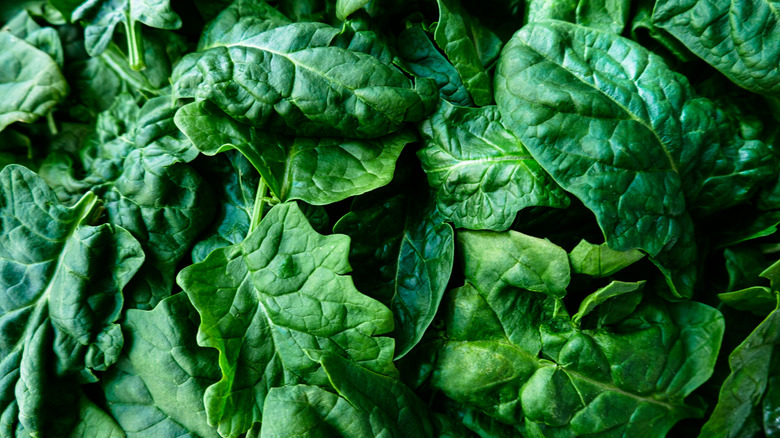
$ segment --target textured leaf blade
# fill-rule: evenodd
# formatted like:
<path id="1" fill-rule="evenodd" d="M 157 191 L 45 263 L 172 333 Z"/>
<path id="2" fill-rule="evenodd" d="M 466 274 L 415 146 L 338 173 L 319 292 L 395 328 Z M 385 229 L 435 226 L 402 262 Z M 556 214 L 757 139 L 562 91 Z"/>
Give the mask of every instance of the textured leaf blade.
<path id="1" fill-rule="evenodd" d="M 56 389 L 75 397 L 77 382 L 93 382 L 98 380 L 93 371 L 103 371 L 117 360 L 124 341 L 118 322 L 123 304 L 122 290 L 143 263 L 144 255 L 138 242 L 124 229 L 105 224 L 95 227 L 88 225 L 96 206 L 96 197 L 91 192 L 72 208 L 64 208 L 47 185 L 34 173 L 20 166 L 10 165 L 0 171 L 0 214 L 2 221 L 0 232 L 0 327 L 0 356 L 1 388 L 0 409 L 7 428 L 28 433 L 61 436 L 69 431 L 78 415 L 78 404 L 70 405 L 70 397 L 48 391 Z"/>
<path id="2" fill-rule="evenodd" d="M 755 93 L 779 96 L 780 92 L 780 10 L 780 4 L 775 0 L 752 0 L 741 2 L 686 0 L 665 0 L 657 2 L 653 15 L 655 24 L 671 33 L 698 56 L 714 67 L 738 85 Z"/>
<path id="3" fill-rule="evenodd" d="M 323 385 L 327 380 L 319 365 L 305 354 L 305 349 L 323 349 L 345 356 L 374 371 L 393 374 L 391 338 L 373 337 L 392 330 L 392 316 L 387 308 L 358 292 L 349 277 L 342 275 L 350 269 L 347 262 L 348 238 L 340 235 L 322 236 L 313 231 L 295 203 L 278 204 L 263 219 L 258 227 L 240 244 L 215 250 L 201 263 L 193 265 L 181 271 L 177 279 L 200 314 L 199 344 L 219 349 L 223 379 L 207 389 L 205 397 L 209 423 L 217 428 L 222 436 L 234 437 L 248 430 L 253 423 L 261 421 L 262 403 L 271 387 L 300 383 Z"/>
<path id="4" fill-rule="evenodd" d="M 458 107 L 443 102 L 439 110 L 423 122 L 420 129 L 425 141 L 425 147 L 417 152 L 428 178 L 429 184 L 434 188 L 437 205 L 444 216 L 453 222 L 456 227 L 502 231 L 510 226 L 519 210 L 533 206 L 564 207 L 568 205 L 568 198 L 565 193 L 533 158 L 520 141 L 502 125 L 497 107 L 484 107 L 477 109 Z"/>
<path id="5" fill-rule="evenodd" d="M 58 103 L 62 102 L 69 91 L 68 85 L 54 59 L 44 52 L 9 32 L 4 31 L 0 33 L 0 65 L 5 66 L 0 75 L 0 91 L 4 97 L 0 103 L 0 131 L 15 122 L 32 123 L 52 110 Z"/>

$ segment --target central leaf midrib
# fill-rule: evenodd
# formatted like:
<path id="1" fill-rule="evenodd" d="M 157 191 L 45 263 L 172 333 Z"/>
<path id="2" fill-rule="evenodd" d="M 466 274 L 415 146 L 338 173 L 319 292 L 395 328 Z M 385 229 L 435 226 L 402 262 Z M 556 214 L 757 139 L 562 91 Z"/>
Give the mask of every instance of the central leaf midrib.
<path id="1" fill-rule="evenodd" d="M 505 162 L 520 162 L 534 159 L 531 155 L 519 155 L 515 156 L 495 157 L 488 158 L 466 159 L 460 159 L 452 157 L 459 162 L 455 165 L 449 166 L 437 167 L 427 169 L 428 173 L 432 173 L 443 172 L 453 170 L 471 165 L 488 164 L 494 164 Z"/>
<path id="2" fill-rule="evenodd" d="M 525 40 L 518 40 L 526 47 L 546 60 L 564 71 L 570 76 L 576 79 L 582 83 L 595 90 L 601 95 L 605 96 L 613 103 L 622 110 L 633 120 L 652 133 L 661 149 L 662 149 L 670 164 L 672 171 L 679 174 L 676 164 L 670 152 L 655 130 L 645 121 L 637 116 L 610 95 L 594 84 L 588 82 L 570 70 L 566 68 L 560 63 L 533 47 Z M 556 33 L 560 30 L 555 29 Z M 642 102 L 646 104 L 643 98 Z M 630 81 L 635 84 L 634 80 Z"/>

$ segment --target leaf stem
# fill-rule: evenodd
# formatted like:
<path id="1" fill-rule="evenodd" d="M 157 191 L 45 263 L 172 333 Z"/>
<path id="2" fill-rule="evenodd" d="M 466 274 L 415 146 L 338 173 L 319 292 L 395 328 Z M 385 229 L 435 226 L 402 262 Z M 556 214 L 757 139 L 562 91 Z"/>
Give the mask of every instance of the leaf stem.
<path id="1" fill-rule="evenodd" d="M 250 232 L 254 230 L 259 224 L 263 216 L 263 212 L 267 198 L 266 194 L 268 187 L 264 179 L 265 178 L 260 177 L 256 194 L 253 211 L 252 218 L 250 226 Z"/>
<path id="2" fill-rule="evenodd" d="M 127 15 L 124 21 L 128 42 L 128 55 L 130 68 L 135 71 L 140 71 L 146 68 L 144 56 L 143 43 L 143 39 L 141 34 L 140 23 L 131 19 L 129 15 Z"/>
<path id="3" fill-rule="evenodd" d="M 49 111 L 46 115 L 46 118 L 48 126 L 50 132 L 53 136 L 58 134 L 58 130 L 55 121 L 53 117 L 53 111 Z"/>

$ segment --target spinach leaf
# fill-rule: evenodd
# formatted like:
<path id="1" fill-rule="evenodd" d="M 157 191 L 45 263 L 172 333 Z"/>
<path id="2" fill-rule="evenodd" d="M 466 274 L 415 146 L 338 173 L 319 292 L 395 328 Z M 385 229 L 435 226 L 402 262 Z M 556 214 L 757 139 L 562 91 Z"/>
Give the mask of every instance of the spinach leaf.
<path id="1" fill-rule="evenodd" d="M 0 345 L 0 407 L 3 429 L 13 434 L 65 436 L 75 424 L 78 417 L 78 408 L 70 399 L 78 390 L 78 384 L 97 381 L 96 371 L 104 371 L 117 360 L 124 342 L 119 323 L 123 302 L 122 290 L 143 263 L 144 255 L 138 242 L 123 228 L 107 224 L 91 226 L 96 217 L 98 201 L 94 193 L 86 193 L 72 208 L 63 206 L 39 176 L 24 167 L 11 165 L 0 171 L 0 273 L 0 327 L 3 341 Z"/>
<path id="2" fill-rule="evenodd" d="M 435 191 L 435 197 L 438 207 L 446 219 L 451 220 L 458 228 L 504 230 L 510 226 L 519 210 L 533 206 L 567 207 L 568 199 L 565 193 L 530 155 L 519 139 L 504 127 L 495 105 L 475 109 L 455 106 L 443 101 L 438 111 L 421 124 L 420 129 L 426 144 L 418 153 L 430 185 Z"/>
<path id="3" fill-rule="evenodd" d="M 241 244 L 214 250 L 203 262 L 189 266 L 180 272 L 177 281 L 193 303 L 201 318 L 198 338 L 201 345 L 218 349 L 222 379 L 206 390 L 205 399 L 208 421 L 224 437 L 234 437 L 249 430 L 253 423 L 261 421 L 264 401 L 271 388 L 295 384 L 327 385 L 327 376 L 317 362 L 308 357 L 306 350 L 327 350 L 345 356 L 374 372 L 394 375 L 392 363 L 393 345 L 391 338 L 374 336 L 392 331 L 392 316 L 389 310 L 376 301 L 359 293 L 347 275 L 348 238 L 340 235 L 322 236 L 313 230 L 295 203 L 283 203 L 273 208 Z"/>

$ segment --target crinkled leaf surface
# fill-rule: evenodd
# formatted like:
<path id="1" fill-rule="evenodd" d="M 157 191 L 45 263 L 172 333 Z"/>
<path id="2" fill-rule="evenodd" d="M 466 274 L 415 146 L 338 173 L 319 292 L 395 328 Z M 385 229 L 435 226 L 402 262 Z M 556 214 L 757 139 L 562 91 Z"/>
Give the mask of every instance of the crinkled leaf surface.
<path id="1" fill-rule="evenodd" d="M 673 304 L 647 299 L 631 314 L 611 325 L 594 330 L 581 330 L 574 326 L 554 291 L 560 287 L 544 286 L 539 278 L 557 279 L 564 287 L 569 280 L 565 274 L 552 275 L 568 265 L 564 250 L 553 251 L 548 242 L 515 233 L 463 232 L 459 236 L 466 261 L 473 260 L 474 266 L 465 265 L 466 285 L 454 291 L 446 319 L 448 340 L 440 352 L 433 379 L 435 385 L 456 401 L 475 407 L 503 422 L 522 426 L 534 436 L 576 436 L 607 433 L 653 437 L 662 436 L 680 419 L 701 413 L 682 400 L 711 375 L 724 329 L 723 318 L 717 310 L 699 303 L 687 302 Z M 533 263 L 518 262 L 520 256 L 535 258 Z M 515 239 L 515 245 L 490 244 Z M 512 248 L 498 255 L 499 248 Z"/>
<path id="2" fill-rule="evenodd" d="M 429 185 L 434 189 L 437 206 L 445 218 L 452 221 L 456 227 L 502 231 L 508 229 L 520 209 L 533 206 L 566 207 L 569 200 L 565 193 L 533 158 L 518 138 L 503 126 L 497 108 L 493 106 L 470 108 L 454 106 L 443 101 L 439 110 L 423 122 L 420 129 L 426 145 L 417 152 L 428 178 Z"/>
<path id="3" fill-rule="evenodd" d="M 354 201 L 350 212 L 341 218 L 334 227 L 334 232 L 346 234 L 351 238 L 350 259 L 355 269 L 353 276 L 357 285 L 361 291 L 385 304 L 392 310 L 395 321 L 393 336 L 396 341 L 396 358 L 403 356 L 417 344 L 435 317 L 452 271 L 454 259 L 454 241 L 453 230 L 428 199 L 403 192 L 386 190 L 381 194 L 368 194 Z"/>
<path id="4" fill-rule="evenodd" d="M 69 91 L 69 87 L 56 62 L 48 54 L 22 39 L 6 31 L 0 31 L 0 63 L 3 67 L 0 71 L 0 95 L 4 96 L 0 103 L 0 131 L 15 122 L 31 123 L 44 116 L 58 104 L 64 100 Z"/>
<path id="5" fill-rule="evenodd" d="M 97 200 L 93 193 L 88 193 L 71 208 L 62 206 L 52 191 L 36 174 L 21 166 L 9 165 L 0 172 L 0 311 L 0 425 L 9 434 L 38 434 L 46 436 L 63 436 L 78 418 L 77 405 L 69 405 L 69 397 L 58 390 L 74 396 L 75 382 L 91 382 L 97 379 L 93 371 L 103 371 L 117 360 L 123 344 L 122 332 L 118 323 L 123 303 L 122 290 L 142 264 L 144 255 L 138 242 L 124 229 L 110 225 L 90 226 L 89 221 L 94 217 Z"/>
<path id="6" fill-rule="evenodd" d="M 263 128 L 256 128 L 232 119 L 209 102 L 198 102 L 186 105 L 176 112 L 175 120 L 177 125 L 204 154 L 211 155 L 233 148 L 237 149 L 253 163 L 263 177 L 273 194 L 283 201 L 298 199 L 317 205 L 332 203 L 382 186 L 391 181 L 396 161 L 405 145 L 413 141 L 416 137 L 408 130 L 374 139 L 352 139 L 317 137 L 289 137 L 285 135 L 269 133 Z"/>
<path id="7" fill-rule="evenodd" d="M 56 29 L 52 27 L 42 27 L 35 21 L 27 10 L 23 10 L 2 26 L 2 30 L 9 32 L 18 37 L 23 39 L 31 45 L 48 54 L 57 64 L 61 69 L 64 64 L 64 53 L 60 37 Z"/>
<path id="8" fill-rule="evenodd" d="M 631 4 L 628 0 L 529 0 L 526 11 L 527 22 L 535 22 L 549 20 L 561 20 L 616 34 L 621 33 L 627 21 Z"/>
<path id="9" fill-rule="evenodd" d="M 348 237 L 341 235 L 322 236 L 313 230 L 295 203 L 284 203 L 276 206 L 265 216 L 257 228 L 240 244 L 215 250 L 203 262 L 187 267 L 179 273 L 178 282 L 190 298 L 201 317 L 198 339 L 199 345 L 218 348 L 222 379 L 207 389 L 205 397 L 209 423 L 217 428 L 222 436 L 234 437 L 248 430 L 253 423 L 261 421 L 264 400 L 270 388 L 301 383 L 320 386 L 327 384 L 327 378 L 319 364 L 308 357 L 305 350 L 323 350 L 346 357 L 375 372 L 393 374 L 395 369 L 392 365 L 393 343 L 390 338 L 374 336 L 390 332 L 393 326 L 391 312 L 378 302 L 358 292 L 349 276 L 342 275 L 348 271 Z"/>
<path id="10" fill-rule="evenodd" d="M 397 130 L 403 122 L 420 120 L 432 110 L 438 98 L 438 90 L 433 79 L 418 78 L 414 83 L 399 70 L 376 56 L 374 41 L 321 23 L 294 23 L 282 26 L 250 26 L 241 24 L 248 19 L 235 20 L 235 13 L 228 10 L 215 20 L 228 20 L 243 31 L 205 36 L 198 52 L 185 56 L 175 69 L 172 78 L 176 95 L 211 101 L 233 118 L 296 135 L 305 135 L 368 138 L 378 137 Z"/>
<path id="11" fill-rule="evenodd" d="M 160 438 L 185 436 L 218 437 L 216 430 L 207 424 L 204 396 L 207 387 L 219 380 L 220 375 L 216 350 L 197 347 L 195 334 L 199 323 L 198 314 L 190 303 L 186 294 L 178 294 L 163 300 L 151 311 L 129 310 L 124 326 L 125 348 L 122 358 L 104 377 L 103 384 L 109 409 L 129 438 L 154 436 Z"/>
<path id="12" fill-rule="evenodd" d="M 671 33 L 693 52 L 722 73 L 738 85 L 756 93 L 780 96 L 780 3 L 775 0 L 748 0 L 739 2 L 695 0 L 662 0 L 657 2 L 653 16 L 655 24 Z"/>
<path id="13" fill-rule="evenodd" d="M 495 34 L 462 8 L 459 0 L 437 0 L 439 8 L 439 20 L 434 33 L 434 38 L 437 44 L 444 52 L 451 63 L 456 68 L 463 83 L 475 104 L 479 106 L 492 104 L 493 100 L 493 89 L 487 69 L 498 56 L 501 48 L 502 42 Z"/>
<path id="14" fill-rule="evenodd" d="M 211 194 L 199 174 L 186 163 L 197 157 L 197 150 L 178 130 L 172 121 L 176 109 L 167 97 L 154 98 L 140 109 L 129 95 L 124 95 L 106 112 L 102 113 L 98 119 L 96 132 L 89 138 L 80 152 L 82 164 L 87 174 L 84 178 L 76 179 L 73 168 L 55 161 L 45 175 L 47 182 L 58 188 L 61 197 L 77 195 L 90 188 L 104 200 L 109 222 L 125 227 L 141 242 L 147 257 L 141 273 L 134 279 L 127 292 L 128 307 L 152 309 L 158 301 L 171 293 L 177 265 L 199 234 L 208 224 L 211 218 Z"/>

